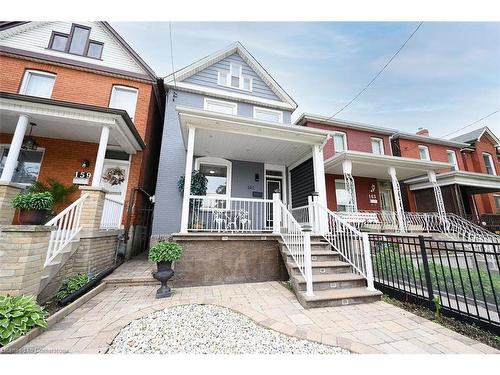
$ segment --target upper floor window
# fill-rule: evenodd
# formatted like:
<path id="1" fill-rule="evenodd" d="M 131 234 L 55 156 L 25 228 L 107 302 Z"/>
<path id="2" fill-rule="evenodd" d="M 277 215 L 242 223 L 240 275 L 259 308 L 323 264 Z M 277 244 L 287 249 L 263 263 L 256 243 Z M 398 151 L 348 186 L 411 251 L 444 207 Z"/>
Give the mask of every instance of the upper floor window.
<path id="1" fill-rule="evenodd" d="M 283 112 L 281 111 L 274 110 L 263 108 L 258 107 L 254 107 L 253 112 L 253 117 L 257 119 L 272 122 L 283 123 Z"/>
<path id="2" fill-rule="evenodd" d="M 496 172 L 493 160 L 492 155 L 488 153 L 483 153 L 483 157 L 486 169 L 487 174 L 494 175 L 496 175 Z"/>
<path id="3" fill-rule="evenodd" d="M 25 73 L 21 86 L 20 90 L 20 94 L 47 98 L 51 97 L 56 76 L 55 74 L 40 71 L 28 70 Z"/>
<path id="4" fill-rule="evenodd" d="M 430 157 L 429 150 L 427 146 L 420 145 L 418 146 L 420 158 L 421 160 L 425 160 L 429 161 L 430 159 Z"/>
<path id="5" fill-rule="evenodd" d="M 494 195 L 494 198 L 496 206 L 497 213 L 500 213 L 500 195 Z"/>
<path id="6" fill-rule="evenodd" d="M 113 86 L 111 98 L 109 107 L 114 108 L 126 110 L 131 119 L 135 118 L 135 113 L 137 101 L 138 91 L 137 89 L 123 86 Z"/>
<path id="7" fill-rule="evenodd" d="M 228 102 L 224 101 L 206 98 L 205 97 L 204 104 L 204 109 L 208 111 L 218 112 L 221 113 L 233 115 L 237 115 L 237 103 Z"/>
<path id="8" fill-rule="evenodd" d="M 380 155 L 384 155 L 385 154 L 384 149 L 384 144 L 382 139 L 380 138 L 371 138 L 372 153 Z"/>
<path id="9" fill-rule="evenodd" d="M 335 153 L 336 152 L 342 152 L 347 150 L 347 141 L 346 134 L 341 132 L 337 132 L 333 134 L 334 146 Z"/>
<path id="10" fill-rule="evenodd" d="M 253 82 L 252 78 L 245 75 L 243 75 L 243 70 L 241 65 L 230 63 L 230 71 L 218 70 L 218 85 L 227 86 L 247 91 L 252 91 L 253 87 Z"/>
<path id="11" fill-rule="evenodd" d="M 99 59 L 100 59 L 103 51 L 103 44 L 104 43 L 89 39 L 91 28 L 86 26 L 73 24 L 71 28 L 70 34 L 67 34 L 53 31 L 48 48 L 58 51 Z"/>
<path id="12" fill-rule="evenodd" d="M 459 169 L 456 155 L 455 151 L 451 150 L 447 150 L 447 155 L 448 161 L 451 165 L 452 163 L 452 170 L 456 171 Z"/>

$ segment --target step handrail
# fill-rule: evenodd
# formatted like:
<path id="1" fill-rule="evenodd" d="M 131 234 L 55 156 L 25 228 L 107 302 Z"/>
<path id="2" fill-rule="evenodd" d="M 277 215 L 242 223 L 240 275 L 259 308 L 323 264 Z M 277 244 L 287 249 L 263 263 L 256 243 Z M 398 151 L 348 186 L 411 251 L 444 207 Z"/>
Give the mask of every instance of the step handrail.
<path id="1" fill-rule="evenodd" d="M 80 218 L 83 205 L 90 194 L 86 193 L 45 224 L 45 226 L 56 226 L 56 230 L 52 231 L 50 236 L 46 259 L 44 265 L 46 266 L 70 243 L 81 230 L 80 222 Z"/>

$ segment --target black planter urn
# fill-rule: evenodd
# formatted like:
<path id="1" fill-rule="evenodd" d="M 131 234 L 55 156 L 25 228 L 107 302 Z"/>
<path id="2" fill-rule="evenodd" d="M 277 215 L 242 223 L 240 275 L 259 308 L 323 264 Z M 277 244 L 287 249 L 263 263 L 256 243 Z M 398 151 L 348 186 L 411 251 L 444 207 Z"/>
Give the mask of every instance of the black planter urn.
<path id="1" fill-rule="evenodd" d="M 157 272 L 154 272 L 153 275 L 154 278 L 161 282 L 161 287 L 157 290 L 156 297 L 157 299 L 170 297 L 172 293 L 171 288 L 167 286 L 167 281 L 175 274 L 171 267 L 172 265 L 172 261 L 162 261 L 157 263 Z"/>

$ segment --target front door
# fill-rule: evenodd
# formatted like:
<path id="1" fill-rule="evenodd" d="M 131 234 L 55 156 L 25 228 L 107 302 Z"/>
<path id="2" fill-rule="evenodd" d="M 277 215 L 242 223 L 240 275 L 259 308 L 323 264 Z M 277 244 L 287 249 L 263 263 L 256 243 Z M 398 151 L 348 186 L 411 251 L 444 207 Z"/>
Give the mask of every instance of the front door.
<path id="1" fill-rule="evenodd" d="M 101 181 L 100 186 L 107 190 L 106 197 L 119 202 L 124 203 L 127 189 L 129 169 L 129 161 L 110 159 L 104 159 L 103 174 L 101 177 Z"/>
<path id="2" fill-rule="evenodd" d="M 267 178 L 266 176 L 266 198 L 272 200 L 273 198 L 273 194 L 278 188 L 280 191 L 280 198 L 281 202 L 283 200 L 282 181 L 281 179 L 271 178 Z M 267 207 L 271 208 L 267 210 L 267 226 L 272 228 L 273 214 L 272 206 L 267 206 Z"/>
<path id="3" fill-rule="evenodd" d="M 389 181 L 379 181 L 378 185 L 379 191 L 380 203 L 380 207 L 381 211 L 394 211 L 394 206 L 392 194 L 392 187 Z"/>

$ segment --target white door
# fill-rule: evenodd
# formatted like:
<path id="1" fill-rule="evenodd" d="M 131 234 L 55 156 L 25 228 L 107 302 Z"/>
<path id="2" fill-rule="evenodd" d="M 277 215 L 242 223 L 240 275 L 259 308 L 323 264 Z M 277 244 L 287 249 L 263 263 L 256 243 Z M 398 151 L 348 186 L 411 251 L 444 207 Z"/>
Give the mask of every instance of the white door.
<path id="1" fill-rule="evenodd" d="M 109 159 L 104 160 L 103 172 L 101 179 L 100 186 L 108 191 L 106 197 L 122 203 L 124 202 L 127 188 L 129 173 L 129 161 Z"/>

